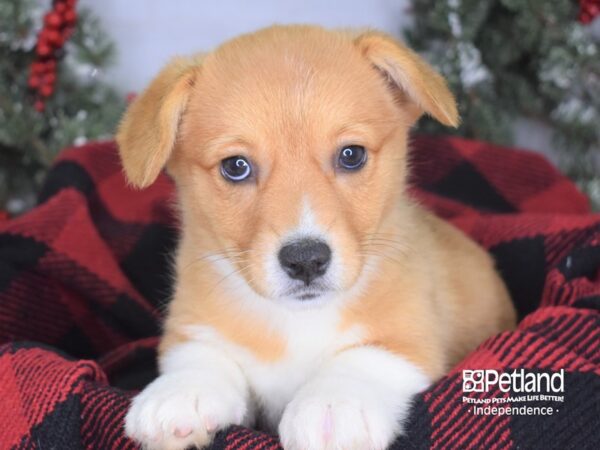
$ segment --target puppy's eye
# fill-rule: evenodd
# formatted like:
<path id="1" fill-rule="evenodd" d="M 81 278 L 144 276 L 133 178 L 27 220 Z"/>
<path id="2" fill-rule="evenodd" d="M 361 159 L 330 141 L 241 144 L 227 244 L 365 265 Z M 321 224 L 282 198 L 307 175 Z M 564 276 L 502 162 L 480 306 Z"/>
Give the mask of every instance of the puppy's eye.
<path id="1" fill-rule="evenodd" d="M 351 145 L 341 148 L 338 158 L 338 163 L 340 167 L 346 170 L 353 171 L 358 170 L 363 167 L 367 159 L 367 153 L 366 149 L 362 146 L 356 145 Z"/>
<path id="2" fill-rule="evenodd" d="M 227 158 L 221 161 L 221 175 L 227 180 L 233 182 L 239 182 L 248 179 L 252 173 L 252 167 L 249 161 L 244 156 L 236 156 Z"/>

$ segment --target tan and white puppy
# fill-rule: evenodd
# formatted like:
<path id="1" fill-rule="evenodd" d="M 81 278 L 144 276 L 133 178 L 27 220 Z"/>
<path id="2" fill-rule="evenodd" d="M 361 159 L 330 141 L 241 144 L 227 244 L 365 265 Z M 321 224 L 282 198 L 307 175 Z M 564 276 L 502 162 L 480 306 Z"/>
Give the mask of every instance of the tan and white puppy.
<path id="1" fill-rule="evenodd" d="M 491 257 L 459 231 L 421 208 L 404 193 L 407 174 L 407 138 L 410 128 L 423 112 L 447 125 L 456 126 L 459 120 L 454 100 L 441 76 L 411 51 L 384 34 L 372 31 L 354 35 L 306 26 L 272 27 L 231 40 L 209 55 L 173 60 L 132 104 L 121 125 L 117 138 L 126 175 L 133 185 L 142 188 L 152 183 L 165 165 L 177 185 L 182 234 L 176 257 L 174 296 L 169 307 L 160 348 L 160 376 L 136 397 L 126 418 L 126 433 L 151 449 L 177 449 L 208 444 L 216 431 L 233 424 L 259 425 L 278 431 L 285 449 L 385 449 L 400 432 L 413 398 L 489 335 L 514 326 L 515 316 L 507 291 L 495 271 Z"/>

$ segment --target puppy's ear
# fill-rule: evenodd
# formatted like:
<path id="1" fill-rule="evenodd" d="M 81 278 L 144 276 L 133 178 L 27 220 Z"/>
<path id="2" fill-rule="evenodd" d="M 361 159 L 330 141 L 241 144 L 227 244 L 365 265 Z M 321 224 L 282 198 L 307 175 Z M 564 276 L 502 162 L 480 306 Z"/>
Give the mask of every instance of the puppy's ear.
<path id="1" fill-rule="evenodd" d="M 409 100 L 412 105 L 412 116 L 415 121 L 425 112 L 443 124 L 448 126 L 457 127 L 460 121 L 454 97 L 449 90 L 443 77 L 415 53 L 398 42 L 390 36 L 379 32 L 367 32 L 355 38 L 355 45 L 371 63 L 377 69 L 402 93 L 401 98 Z"/>
<path id="2" fill-rule="evenodd" d="M 150 84 L 148 88 L 135 99 L 126 112 L 119 127 L 116 138 L 122 162 L 128 181 L 135 187 L 143 188 L 153 183 L 168 160 L 175 144 L 180 120 L 188 101 L 200 63 L 200 58 L 177 58 L 169 63 Z"/>

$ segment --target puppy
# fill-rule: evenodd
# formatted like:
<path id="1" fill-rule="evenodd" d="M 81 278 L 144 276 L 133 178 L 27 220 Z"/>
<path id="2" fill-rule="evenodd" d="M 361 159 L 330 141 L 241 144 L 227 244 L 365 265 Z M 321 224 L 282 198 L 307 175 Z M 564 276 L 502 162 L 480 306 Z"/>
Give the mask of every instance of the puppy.
<path id="1" fill-rule="evenodd" d="M 135 397 L 126 418 L 126 433 L 150 449 L 178 449 L 209 444 L 216 431 L 237 423 L 277 431 L 286 449 L 385 449 L 400 432 L 414 395 L 423 390 L 485 338 L 515 325 L 515 316 L 507 291 L 486 252 L 455 228 L 425 211 L 406 195 L 408 132 L 424 112 L 446 125 L 456 126 L 459 120 L 454 100 L 441 76 L 415 54 L 388 36 L 374 31 L 355 35 L 307 26 L 276 26 L 234 39 L 207 55 L 173 60 L 131 105 L 116 136 L 126 176 L 139 189 L 151 184 L 164 166 L 176 182 L 182 232 L 175 261 L 175 293 L 170 303 L 159 350 L 160 376 Z"/>

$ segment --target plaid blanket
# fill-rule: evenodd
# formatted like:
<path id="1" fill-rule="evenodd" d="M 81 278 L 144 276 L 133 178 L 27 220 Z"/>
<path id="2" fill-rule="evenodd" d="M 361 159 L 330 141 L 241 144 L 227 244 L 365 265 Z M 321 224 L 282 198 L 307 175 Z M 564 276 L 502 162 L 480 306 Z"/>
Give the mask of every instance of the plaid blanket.
<path id="1" fill-rule="evenodd" d="M 123 419 L 132 395 L 156 376 L 155 351 L 163 306 L 170 293 L 168 262 L 176 237 L 176 220 L 169 206 L 174 186 L 165 175 L 145 191 L 134 191 L 125 186 L 114 143 L 104 142 L 65 151 L 51 171 L 36 208 L 20 218 L 0 222 L 0 449 L 132 449 L 137 447 L 123 435 Z M 591 214 L 585 197 L 539 155 L 460 139 L 419 137 L 413 143 L 414 196 L 466 232 L 492 253 L 513 297 L 521 319 L 517 330 L 491 337 L 446 376 L 418 396 L 406 425 L 406 434 L 398 439 L 393 448 L 600 448 L 600 216 Z M 492 398 L 503 398 L 510 403 L 517 392 L 503 393 L 495 386 L 488 392 L 463 393 L 463 369 L 493 369 L 507 371 L 521 367 L 538 374 L 565 370 L 563 402 L 534 398 L 517 405 L 554 406 L 553 416 L 476 414 L 463 397 L 482 402 Z M 213 449 L 279 449 L 276 437 L 240 427 L 233 427 L 218 434 Z"/>

